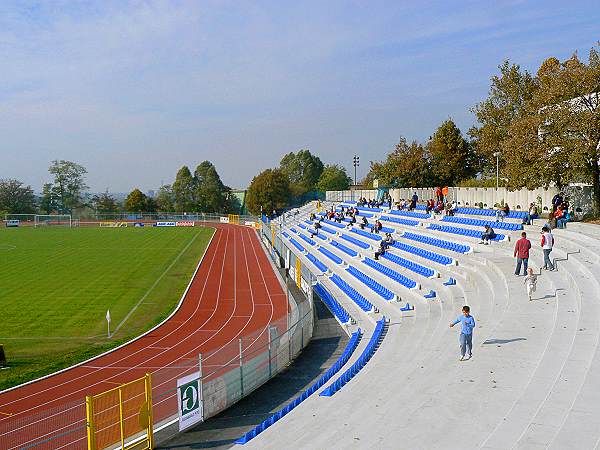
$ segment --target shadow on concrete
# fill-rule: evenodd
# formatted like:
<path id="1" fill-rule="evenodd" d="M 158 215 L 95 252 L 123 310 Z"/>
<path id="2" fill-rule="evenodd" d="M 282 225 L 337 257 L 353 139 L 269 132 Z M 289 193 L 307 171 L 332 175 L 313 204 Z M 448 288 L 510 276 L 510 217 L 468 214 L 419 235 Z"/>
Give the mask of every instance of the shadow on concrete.
<path id="1" fill-rule="evenodd" d="M 304 350 L 288 368 L 251 394 L 220 414 L 181 434 L 176 434 L 176 426 L 156 438 L 159 443 L 155 449 L 228 449 L 235 445 L 234 441 L 284 406 L 297 395 L 301 393 L 315 381 L 341 356 L 349 338 L 328 310 L 319 300 L 315 299 L 316 320 L 313 338 Z"/>
<path id="2" fill-rule="evenodd" d="M 505 344 L 514 342 L 528 340 L 525 338 L 520 337 L 522 338 L 506 339 L 489 339 L 483 342 L 483 345 L 500 344 Z"/>

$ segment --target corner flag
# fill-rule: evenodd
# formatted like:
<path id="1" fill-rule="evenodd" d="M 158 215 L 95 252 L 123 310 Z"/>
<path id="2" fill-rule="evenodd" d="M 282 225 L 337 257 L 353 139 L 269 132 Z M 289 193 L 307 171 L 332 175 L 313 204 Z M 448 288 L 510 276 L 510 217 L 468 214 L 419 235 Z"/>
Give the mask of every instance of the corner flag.
<path id="1" fill-rule="evenodd" d="M 108 338 L 110 338 L 110 320 L 111 322 L 110 312 L 111 311 L 107 310 L 106 317 L 108 329 Z"/>

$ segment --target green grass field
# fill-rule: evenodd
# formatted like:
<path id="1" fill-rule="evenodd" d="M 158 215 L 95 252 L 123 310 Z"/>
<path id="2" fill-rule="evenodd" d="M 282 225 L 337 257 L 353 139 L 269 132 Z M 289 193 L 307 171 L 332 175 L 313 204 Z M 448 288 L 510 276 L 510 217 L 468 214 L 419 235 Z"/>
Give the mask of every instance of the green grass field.
<path id="1" fill-rule="evenodd" d="M 57 228 L 30 228 L 0 229 L 0 305 L 1 311 L 0 342 L 4 347 L 10 369 L 0 370 L 0 390 L 68 366 L 102 352 L 140 334 L 168 316 L 178 302 L 213 233 L 213 229 L 197 228 Z M 110 308 L 112 333 L 136 305 L 135 309 L 111 339 L 107 338 L 106 310 Z"/>

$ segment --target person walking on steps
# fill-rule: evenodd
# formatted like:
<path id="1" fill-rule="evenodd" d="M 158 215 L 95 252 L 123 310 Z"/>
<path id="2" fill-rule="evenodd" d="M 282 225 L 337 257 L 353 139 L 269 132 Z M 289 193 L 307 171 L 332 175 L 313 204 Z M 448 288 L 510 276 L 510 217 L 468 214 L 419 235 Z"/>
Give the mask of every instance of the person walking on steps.
<path id="1" fill-rule="evenodd" d="M 526 232 L 521 232 L 521 238 L 515 243 L 514 255 L 517 259 L 517 263 L 515 271 L 515 275 L 518 276 L 520 275 L 521 266 L 523 265 L 523 275 L 526 276 L 528 267 L 529 251 L 531 248 L 531 242 L 527 238 Z"/>
<path id="2" fill-rule="evenodd" d="M 529 267 L 527 276 L 524 278 L 524 282 L 526 286 L 527 290 L 527 294 L 530 302 L 531 300 L 532 302 L 532 295 L 536 290 L 537 279 L 537 275 L 535 275 L 532 268 L 530 268 Z"/>
<path id="3" fill-rule="evenodd" d="M 542 229 L 541 244 L 544 256 L 544 265 L 543 269 L 546 270 L 554 271 L 555 268 L 550 258 L 550 254 L 552 251 L 554 243 L 554 237 L 550 231 L 548 227 L 544 226 Z"/>
<path id="4" fill-rule="evenodd" d="M 465 355 L 468 354 L 466 359 L 470 359 L 472 356 L 472 341 L 473 331 L 476 325 L 474 317 L 470 315 L 470 307 L 465 305 L 462 309 L 462 315 L 460 316 L 454 321 L 450 323 L 450 328 L 459 323 L 461 324 L 461 331 L 459 339 L 460 344 L 461 356 L 460 361 L 465 361 Z"/>

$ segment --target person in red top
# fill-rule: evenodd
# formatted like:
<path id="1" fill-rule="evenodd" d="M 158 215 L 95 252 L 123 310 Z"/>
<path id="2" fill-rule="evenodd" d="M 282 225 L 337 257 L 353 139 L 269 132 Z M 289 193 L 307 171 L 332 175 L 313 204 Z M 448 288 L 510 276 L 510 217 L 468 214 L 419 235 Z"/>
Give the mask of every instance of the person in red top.
<path id="1" fill-rule="evenodd" d="M 527 238 L 526 232 L 521 232 L 521 238 L 517 241 L 515 246 L 514 255 L 517 259 L 517 263 L 515 271 L 515 275 L 519 277 L 521 267 L 523 264 L 523 275 L 526 276 L 527 274 L 528 263 L 529 255 L 529 251 L 532 247 L 531 243 Z"/>

